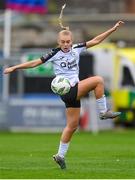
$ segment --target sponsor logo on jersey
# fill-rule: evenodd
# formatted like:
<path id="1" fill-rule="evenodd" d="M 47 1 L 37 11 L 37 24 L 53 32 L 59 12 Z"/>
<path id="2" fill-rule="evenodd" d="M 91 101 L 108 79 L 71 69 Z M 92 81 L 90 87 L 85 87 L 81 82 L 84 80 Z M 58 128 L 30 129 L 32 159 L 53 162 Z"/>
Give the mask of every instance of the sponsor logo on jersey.
<path id="1" fill-rule="evenodd" d="M 71 69 L 77 66 L 76 60 L 71 61 L 73 62 L 61 62 L 60 66 L 63 68 L 68 67 L 66 68 Z"/>

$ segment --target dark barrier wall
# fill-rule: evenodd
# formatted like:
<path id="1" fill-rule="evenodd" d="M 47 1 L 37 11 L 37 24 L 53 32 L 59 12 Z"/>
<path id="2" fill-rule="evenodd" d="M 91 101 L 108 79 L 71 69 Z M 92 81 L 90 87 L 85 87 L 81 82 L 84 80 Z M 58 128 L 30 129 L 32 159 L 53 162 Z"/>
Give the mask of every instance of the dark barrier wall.
<path id="1" fill-rule="evenodd" d="M 94 58 L 92 54 L 88 53 L 83 53 L 82 55 L 81 53 L 79 66 L 80 68 L 79 76 L 80 80 L 81 80 L 94 75 Z"/>
<path id="2" fill-rule="evenodd" d="M 51 86 L 51 82 L 53 78 L 54 77 L 25 77 L 24 80 L 24 93 L 52 93 Z"/>

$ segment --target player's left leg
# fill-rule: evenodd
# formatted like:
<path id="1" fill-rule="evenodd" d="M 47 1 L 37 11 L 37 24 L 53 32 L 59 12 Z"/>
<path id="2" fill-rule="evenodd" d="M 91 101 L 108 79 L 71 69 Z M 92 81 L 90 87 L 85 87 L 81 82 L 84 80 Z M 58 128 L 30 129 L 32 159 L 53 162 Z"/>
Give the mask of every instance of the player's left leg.
<path id="1" fill-rule="evenodd" d="M 114 118 L 120 115 L 122 113 L 120 112 L 113 112 L 107 109 L 106 100 L 106 98 L 104 94 L 104 82 L 102 77 L 98 76 L 93 76 L 95 77 L 91 77 L 83 80 L 78 83 L 78 91 L 77 98 L 78 100 L 82 97 L 86 95 L 89 91 L 94 90 L 95 95 L 96 99 L 96 101 L 99 112 L 100 119 L 103 119 Z"/>
<path id="2" fill-rule="evenodd" d="M 77 128 L 79 123 L 80 109 L 81 108 L 66 108 L 66 114 L 67 124 L 62 133 L 59 147 L 58 152 L 57 154 L 53 156 L 54 160 L 58 163 L 61 168 L 61 169 L 65 169 L 66 167 L 65 160 L 64 158 L 68 150 L 69 145 L 71 138 L 73 134 Z"/>

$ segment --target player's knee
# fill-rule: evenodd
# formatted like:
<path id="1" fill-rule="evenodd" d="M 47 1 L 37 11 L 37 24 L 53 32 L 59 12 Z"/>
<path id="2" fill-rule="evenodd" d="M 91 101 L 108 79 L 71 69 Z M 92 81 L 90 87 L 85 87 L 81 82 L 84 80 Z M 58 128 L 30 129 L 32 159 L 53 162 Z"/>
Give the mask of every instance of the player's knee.
<path id="1" fill-rule="evenodd" d="M 100 76 L 96 76 L 97 82 L 101 84 L 104 84 L 104 79 Z"/>

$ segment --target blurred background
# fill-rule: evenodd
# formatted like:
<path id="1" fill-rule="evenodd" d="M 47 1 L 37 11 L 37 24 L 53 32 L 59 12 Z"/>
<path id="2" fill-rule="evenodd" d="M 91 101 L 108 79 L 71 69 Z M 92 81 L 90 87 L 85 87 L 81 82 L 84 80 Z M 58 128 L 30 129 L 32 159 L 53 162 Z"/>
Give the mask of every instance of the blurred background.
<path id="1" fill-rule="evenodd" d="M 126 24 L 101 44 L 88 50 L 80 56 L 80 80 L 95 75 L 101 75 L 105 81 L 105 93 L 107 97 L 108 106 L 114 110 L 118 111 L 122 111 L 122 115 L 116 120 L 100 121 L 98 117 L 94 96 L 92 92 L 82 99 L 82 107 L 79 130 L 97 132 L 101 130 L 117 128 L 135 128 L 135 35 L 135 0 L 67 0 L 26 0 L 20 1 L 6 0 L 8 1 L 1 0 L 0 3 L 0 130 L 17 131 L 35 131 L 39 132 L 52 131 L 60 131 L 64 127 L 66 122 L 64 105 L 58 96 L 54 95 L 49 87 L 54 75 L 53 69 L 51 64 L 44 65 L 31 69 L 23 70 L 19 70 L 9 75 L 3 75 L 3 70 L 5 67 L 32 60 L 41 56 L 46 53 L 52 48 L 56 47 L 57 33 L 61 30 L 58 23 L 58 19 L 61 7 L 65 2 L 67 5 L 64 14 L 63 20 L 65 25 L 69 26 L 74 35 L 74 42 L 77 43 L 89 40 L 110 28 L 119 20 L 123 20 Z"/>

